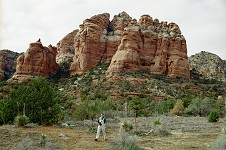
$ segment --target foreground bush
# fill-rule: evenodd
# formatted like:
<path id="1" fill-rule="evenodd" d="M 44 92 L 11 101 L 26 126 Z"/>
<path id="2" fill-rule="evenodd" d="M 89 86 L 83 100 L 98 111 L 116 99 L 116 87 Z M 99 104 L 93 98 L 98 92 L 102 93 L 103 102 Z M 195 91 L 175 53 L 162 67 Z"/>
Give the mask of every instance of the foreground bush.
<path id="1" fill-rule="evenodd" d="M 20 115 L 24 113 L 22 112 L 26 112 L 27 117 L 30 117 L 29 118 L 32 123 L 47 124 L 54 123 L 58 121 L 62 118 L 63 112 L 62 105 L 63 95 L 56 89 L 46 80 L 42 78 L 36 78 L 31 81 L 28 85 L 22 85 L 17 88 L 19 89 L 16 89 L 7 97 L 0 101 L 0 122 L 1 124 L 6 123 L 13 123 L 14 119 L 17 115 Z M 27 107 L 24 107 L 24 103 L 25 105 Z M 23 109 L 26 108 L 25 110 Z"/>
<path id="2" fill-rule="evenodd" d="M 212 110 L 209 115 L 208 117 L 208 121 L 211 122 L 217 122 L 219 119 L 219 112 L 216 110 Z"/>
<path id="3" fill-rule="evenodd" d="M 132 124 L 127 122 L 128 121 L 124 121 L 122 125 L 123 130 L 126 132 L 131 132 L 132 128 L 133 130 L 133 125 Z"/>
<path id="4" fill-rule="evenodd" d="M 113 145 L 114 148 L 112 149 L 123 150 L 141 150 L 143 149 L 139 147 L 138 144 L 138 140 L 137 136 L 133 135 L 132 135 L 127 132 L 122 131 L 122 132 L 119 133 L 115 139 Z"/>
<path id="5" fill-rule="evenodd" d="M 29 118 L 25 115 L 19 115 L 15 117 L 14 122 L 17 127 L 25 126 L 25 125 L 29 123 Z"/>

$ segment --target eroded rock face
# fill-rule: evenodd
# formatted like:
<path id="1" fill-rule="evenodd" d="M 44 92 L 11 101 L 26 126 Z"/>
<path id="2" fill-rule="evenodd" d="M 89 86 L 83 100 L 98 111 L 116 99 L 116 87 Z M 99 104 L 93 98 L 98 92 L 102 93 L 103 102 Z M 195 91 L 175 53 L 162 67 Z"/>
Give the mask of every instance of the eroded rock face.
<path id="1" fill-rule="evenodd" d="M 26 76 L 39 76 L 48 77 L 51 75 L 55 74 L 57 71 L 57 67 L 56 58 L 57 48 L 50 45 L 47 47 L 43 46 L 40 40 L 37 40 L 39 41 L 30 44 L 29 47 L 26 52 L 18 57 L 17 60 L 16 72 L 14 76 L 13 77 L 14 79 Z"/>
<path id="2" fill-rule="evenodd" d="M 179 27 L 174 23 L 167 24 L 167 22 L 163 22 L 159 23 L 157 19 L 153 20 L 149 15 L 142 15 L 137 24 L 134 21 L 126 27 L 125 27 L 123 32 L 122 37 L 121 43 L 116 52 L 107 71 L 107 75 L 111 76 L 121 71 L 133 71 L 141 69 L 145 69 L 157 74 L 161 74 L 174 77 L 179 76 L 190 77 L 187 54 L 186 42 L 184 38 L 181 34 Z M 126 69 L 130 61 L 133 65 L 132 69 Z M 134 56 L 131 58 L 119 57 L 125 55 L 130 56 Z M 133 61 L 135 57 L 138 60 Z M 139 63 L 133 63 L 137 61 Z M 136 50 L 136 54 L 134 53 Z"/>
<path id="3" fill-rule="evenodd" d="M 9 50 L 1 50 L 0 53 L 0 80 L 4 80 L 4 79 L 6 80 L 12 77 L 12 76 L 16 71 L 16 60 L 19 56 L 21 54 L 14 52 L 13 52 Z"/>
<path id="4" fill-rule="evenodd" d="M 203 79 L 215 79 L 219 81 L 226 81 L 224 69 L 225 62 L 218 56 L 214 54 L 207 52 L 203 51 L 199 53 L 194 55 L 190 56 L 188 60 L 189 60 L 189 64 L 191 72 L 196 73 L 198 73 L 199 77 Z"/>
<path id="5" fill-rule="evenodd" d="M 75 55 L 70 69 L 72 75 L 78 73 L 86 72 L 100 62 L 111 62 L 107 72 L 108 77 L 116 74 L 122 71 L 135 71 L 141 69 L 145 69 L 157 74 L 161 74 L 174 77 L 179 76 L 190 77 L 187 53 L 186 42 L 177 24 L 173 23 L 161 22 L 157 19 L 153 19 L 150 15 L 142 15 L 139 20 L 133 19 L 125 12 L 115 15 L 112 21 L 109 21 L 109 14 L 106 13 L 98 15 L 84 21 L 83 25 L 80 25 L 80 29 L 75 38 L 76 39 L 74 47 L 75 49 Z"/>
<path id="6" fill-rule="evenodd" d="M 104 61 L 109 62 L 110 62 L 113 56 L 117 50 L 119 45 L 120 45 L 122 37 L 122 35 L 124 28 L 128 26 L 132 19 L 126 12 L 122 12 L 117 15 L 114 16 L 112 20 L 109 24 L 107 30 L 107 34 L 105 36 L 106 42 L 104 55 L 103 57 Z"/>
<path id="7" fill-rule="evenodd" d="M 109 23 L 109 19 L 110 15 L 108 13 L 104 13 L 104 14 L 97 15 L 85 20 L 80 26 L 80 29 L 75 38 L 76 40 L 74 45 L 75 51 L 75 55 L 73 59 L 73 62 L 70 68 L 72 74 L 75 73 L 80 73 L 88 71 L 89 69 L 93 67 L 102 60 L 105 51 L 106 39 L 107 28 Z"/>
<path id="8" fill-rule="evenodd" d="M 74 47 L 74 43 L 75 37 L 77 33 L 80 30 L 75 30 L 65 36 L 62 40 L 57 43 L 57 51 L 56 62 L 59 64 L 63 62 L 64 61 L 72 61 L 74 56 L 75 51 Z"/>

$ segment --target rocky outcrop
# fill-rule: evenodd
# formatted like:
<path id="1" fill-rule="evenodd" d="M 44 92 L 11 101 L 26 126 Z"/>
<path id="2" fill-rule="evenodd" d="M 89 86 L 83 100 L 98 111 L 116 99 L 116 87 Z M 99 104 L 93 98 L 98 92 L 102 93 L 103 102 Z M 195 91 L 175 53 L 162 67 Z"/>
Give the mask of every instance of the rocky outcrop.
<path id="1" fill-rule="evenodd" d="M 122 36 L 123 31 L 125 27 L 127 27 L 130 22 L 131 22 L 132 18 L 125 12 L 122 12 L 117 15 L 114 16 L 112 20 L 109 24 L 107 29 L 107 33 L 105 37 L 106 41 L 105 50 L 103 60 L 107 62 L 109 62 L 111 61 L 113 56 L 116 52 L 121 42 Z"/>
<path id="2" fill-rule="evenodd" d="M 226 81 L 224 67 L 225 64 L 223 60 L 218 56 L 214 54 L 207 52 L 203 51 L 199 53 L 194 55 L 190 56 L 188 60 L 189 60 L 189 64 L 192 74 L 198 74 L 199 77 L 203 79 L 215 79 L 219 81 Z"/>
<path id="3" fill-rule="evenodd" d="M 75 38 L 76 40 L 74 45 L 75 49 L 75 55 L 73 59 L 73 62 L 70 68 L 72 74 L 76 73 L 80 73 L 88 71 L 89 69 L 93 67 L 98 63 L 102 61 L 105 50 L 107 29 L 109 24 L 109 19 L 110 15 L 108 13 L 104 13 L 104 14 L 97 15 L 85 20 L 80 26 L 80 29 Z"/>
<path id="4" fill-rule="evenodd" d="M 16 70 L 16 60 L 19 56 L 21 54 L 14 52 L 13 52 L 9 50 L 1 50 L 0 53 L 0 80 L 4 80 L 4 79 L 6 80 L 12 77 L 13 73 L 14 74 Z"/>
<path id="5" fill-rule="evenodd" d="M 135 71 L 141 69 L 145 69 L 157 74 L 161 74 L 174 77 L 179 76 L 190 77 L 187 54 L 186 42 L 184 38 L 181 34 L 180 30 L 177 24 L 164 22 L 159 23 L 157 19 L 153 20 L 149 15 L 142 15 L 137 24 L 134 18 L 123 31 L 122 36 L 121 42 L 116 53 L 113 58 L 107 72 L 107 75 L 111 76 L 116 73 L 123 71 Z"/>
<path id="6" fill-rule="evenodd" d="M 111 62 L 106 75 L 111 76 L 123 71 L 135 71 L 141 69 L 145 69 L 157 74 L 161 74 L 174 77 L 179 76 L 190 77 L 187 53 L 186 41 L 176 23 L 159 22 L 157 18 L 153 20 L 151 16 L 147 15 L 143 15 L 139 20 L 132 19 L 127 13 L 123 12 L 114 16 L 113 21 L 109 21 L 109 14 L 107 13 L 97 15 L 85 20 L 81 26 L 80 24 L 80 29 L 75 38 L 76 40 L 74 45 L 75 51 L 75 55 L 70 70 L 72 75 L 78 73 L 86 72 L 100 62 Z"/>
<path id="7" fill-rule="evenodd" d="M 75 51 L 74 47 L 74 43 L 75 37 L 78 31 L 79 30 L 75 30 L 65 36 L 62 40 L 57 43 L 57 51 L 56 62 L 59 64 L 63 62 L 64 61 L 70 61 L 70 63 L 73 59 Z"/>
<path id="8" fill-rule="evenodd" d="M 37 40 L 39 41 L 30 44 L 29 47 L 26 52 L 18 57 L 17 60 L 16 72 L 14 76 L 11 78 L 15 79 L 33 76 L 39 76 L 48 77 L 51 75 L 55 74 L 57 71 L 57 67 L 56 58 L 57 48 L 50 45 L 47 47 L 43 46 L 40 40 Z"/>

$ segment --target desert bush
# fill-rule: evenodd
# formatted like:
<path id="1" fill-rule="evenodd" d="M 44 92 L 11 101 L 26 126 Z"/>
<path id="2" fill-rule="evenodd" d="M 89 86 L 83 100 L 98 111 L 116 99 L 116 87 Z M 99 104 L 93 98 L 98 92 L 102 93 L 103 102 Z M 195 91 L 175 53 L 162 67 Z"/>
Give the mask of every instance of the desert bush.
<path id="1" fill-rule="evenodd" d="M 215 110 L 212 110 L 208 116 L 208 121 L 211 122 L 217 122 L 219 119 L 219 111 Z"/>
<path id="2" fill-rule="evenodd" d="M 120 132 L 117 136 L 113 143 L 113 149 L 122 150 L 141 150 L 143 149 L 139 147 L 138 144 L 138 140 L 137 136 L 131 135 L 129 133 L 125 132 Z"/>
<path id="3" fill-rule="evenodd" d="M 19 127 L 24 126 L 29 123 L 29 118 L 25 115 L 17 115 L 14 120 L 15 126 Z"/>
<path id="4" fill-rule="evenodd" d="M 207 116 L 210 112 L 215 106 L 215 102 L 214 99 L 210 98 L 202 98 L 198 97 L 191 100 L 193 101 L 191 103 L 185 111 L 187 114 L 197 116 L 197 115 L 202 116 Z"/>
<path id="5" fill-rule="evenodd" d="M 161 124 L 161 125 L 155 127 L 154 130 L 154 134 L 160 135 L 163 136 L 167 136 L 171 135 L 170 131 L 166 128 L 165 124 Z"/>
<path id="6" fill-rule="evenodd" d="M 154 127 L 155 127 L 159 125 L 161 125 L 161 123 L 159 119 L 156 120 L 155 119 L 153 123 Z"/>
<path id="7" fill-rule="evenodd" d="M 222 134 L 218 136 L 216 140 L 215 139 L 211 145 L 211 148 L 214 150 L 225 150 L 226 148 L 226 139 L 225 141 L 226 137 L 226 134 Z"/>
<path id="8" fill-rule="evenodd" d="M 127 122 L 128 121 L 124 121 L 122 125 L 122 127 L 123 131 L 127 132 L 131 132 L 132 128 L 133 130 L 133 125 L 132 124 Z"/>
<path id="9" fill-rule="evenodd" d="M 184 108 L 188 107 L 191 103 L 192 101 L 192 99 L 190 98 L 183 97 L 185 98 L 182 98 Z"/>
<path id="10" fill-rule="evenodd" d="M 184 110 L 184 108 L 182 100 L 177 100 L 177 101 L 173 109 L 172 108 L 170 112 L 175 115 L 181 116 L 183 114 Z"/>

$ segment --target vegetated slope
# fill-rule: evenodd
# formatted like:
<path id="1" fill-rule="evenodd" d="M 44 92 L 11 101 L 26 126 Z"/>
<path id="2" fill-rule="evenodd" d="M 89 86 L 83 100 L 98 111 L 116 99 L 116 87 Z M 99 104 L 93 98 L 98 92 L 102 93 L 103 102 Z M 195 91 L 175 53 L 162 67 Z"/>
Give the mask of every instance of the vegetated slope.
<path id="1" fill-rule="evenodd" d="M 174 98 L 178 99 L 186 97 L 191 98 L 202 94 L 205 96 L 210 97 L 225 96 L 226 83 L 221 81 L 206 79 L 188 79 L 180 77 L 172 78 L 161 75 L 152 74 L 152 73 L 146 70 L 139 70 L 135 72 L 121 72 L 118 77 L 106 78 L 105 73 L 108 64 L 98 64 L 95 68 L 90 70 L 88 73 L 81 75 L 76 75 L 71 78 L 68 84 L 70 91 L 82 98 L 85 95 L 95 99 L 99 96 L 103 98 L 109 96 L 117 101 L 120 100 L 125 100 L 129 96 L 137 96 L 141 98 L 149 98 L 153 100 L 161 100 L 169 98 Z"/>
<path id="2" fill-rule="evenodd" d="M 218 56 L 212 53 L 203 51 L 201 52 L 196 54 L 189 57 L 189 66 L 194 78 L 198 76 L 203 79 L 214 79 L 220 81 L 226 81 L 225 72 L 225 61 L 223 60 Z"/>

